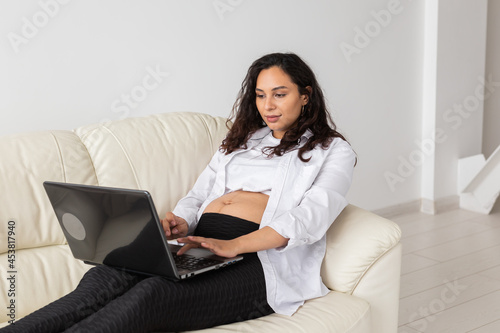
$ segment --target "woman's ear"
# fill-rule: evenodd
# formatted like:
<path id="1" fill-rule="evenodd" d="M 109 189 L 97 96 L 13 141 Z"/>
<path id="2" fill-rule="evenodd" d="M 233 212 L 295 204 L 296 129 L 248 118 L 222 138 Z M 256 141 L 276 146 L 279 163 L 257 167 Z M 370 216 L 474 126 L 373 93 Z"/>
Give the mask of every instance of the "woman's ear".
<path id="1" fill-rule="evenodd" d="M 306 86 L 305 89 L 307 90 L 307 94 L 302 95 L 303 102 L 304 104 L 302 105 L 305 105 L 309 103 L 309 97 L 311 96 L 312 92 L 312 87 L 310 86 Z"/>

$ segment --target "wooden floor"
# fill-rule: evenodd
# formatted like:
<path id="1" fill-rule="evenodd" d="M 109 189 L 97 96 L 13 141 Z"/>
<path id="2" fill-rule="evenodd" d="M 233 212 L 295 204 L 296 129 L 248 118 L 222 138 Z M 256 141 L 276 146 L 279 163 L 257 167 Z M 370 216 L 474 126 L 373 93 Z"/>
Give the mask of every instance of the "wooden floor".
<path id="1" fill-rule="evenodd" d="M 399 323 L 399 333 L 410 333 L 423 332 L 428 333 L 441 332 L 460 333 L 464 332 L 485 333 L 493 333 L 500 332 L 500 200 L 489 216 L 458 209 L 432 216 L 421 213 L 413 213 L 390 218 L 401 226 L 402 232 L 403 255 L 402 266 Z"/>

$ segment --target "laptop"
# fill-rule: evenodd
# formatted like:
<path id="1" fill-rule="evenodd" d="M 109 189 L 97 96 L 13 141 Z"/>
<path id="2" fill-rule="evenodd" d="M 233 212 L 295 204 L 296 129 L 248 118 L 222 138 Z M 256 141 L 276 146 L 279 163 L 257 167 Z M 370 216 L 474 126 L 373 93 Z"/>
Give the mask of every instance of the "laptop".
<path id="1" fill-rule="evenodd" d="M 149 191 L 44 181 L 43 185 L 74 257 L 88 264 L 97 265 L 103 264 L 137 273 L 163 277 L 174 280 L 181 280 L 205 272 L 223 267 L 243 259 L 242 256 L 226 258 L 215 255 L 208 250 L 199 248 L 191 249 L 181 256 L 175 254 L 181 246 L 167 240 Z"/>

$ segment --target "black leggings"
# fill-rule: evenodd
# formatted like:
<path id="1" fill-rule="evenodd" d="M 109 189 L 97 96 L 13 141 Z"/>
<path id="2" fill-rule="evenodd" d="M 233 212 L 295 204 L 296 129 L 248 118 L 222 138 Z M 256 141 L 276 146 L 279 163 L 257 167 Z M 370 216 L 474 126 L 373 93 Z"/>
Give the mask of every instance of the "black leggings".
<path id="1" fill-rule="evenodd" d="M 75 290 L 69 294 L 3 329 L 2 332 L 127 332 L 172 331 L 194 330 L 256 318 L 273 313 L 266 299 L 266 291 L 263 270 L 256 253 L 244 254 L 245 259 L 224 269 L 208 272 L 180 282 L 175 282 L 159 277 L 145 277 L 102 265 L 91 269 L 86 273 Z M 208 213 L 201 216 L 195 235 L 221 239 L 231 239 L 258 230 L 258 225 L 252 222 L 222 214 Z"/>

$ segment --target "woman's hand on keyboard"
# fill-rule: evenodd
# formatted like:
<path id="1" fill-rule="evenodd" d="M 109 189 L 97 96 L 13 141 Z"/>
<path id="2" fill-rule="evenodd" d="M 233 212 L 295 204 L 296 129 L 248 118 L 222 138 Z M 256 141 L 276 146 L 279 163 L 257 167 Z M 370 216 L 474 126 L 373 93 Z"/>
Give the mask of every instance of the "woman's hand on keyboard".
<path id="1" fill-rule="evenodd" d="M 196 248 L 200 247 L 205 248 L 209 250 L 213 253 L 219 256 L 224 257 L 230 258 L 238 255 L 237 242 L 236 240 L 222 240 L 210 238 L 201 237 L 197 236 L 190 236 L 186 237 L 177 239 L 179 243 L 185 244 L 176 254 L 181 255 L 187 251 L 192 248 Z"/>

